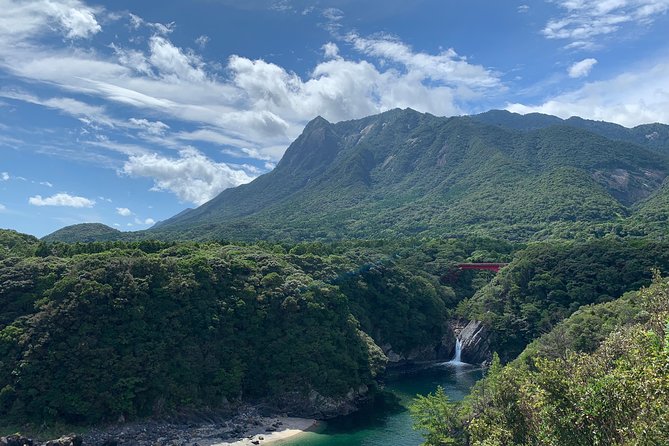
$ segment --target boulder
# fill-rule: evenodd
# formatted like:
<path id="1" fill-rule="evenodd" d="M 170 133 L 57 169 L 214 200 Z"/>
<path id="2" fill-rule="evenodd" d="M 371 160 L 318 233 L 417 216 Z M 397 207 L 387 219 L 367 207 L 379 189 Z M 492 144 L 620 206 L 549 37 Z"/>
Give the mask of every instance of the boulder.
<path id="1" fill-rule="evenodd" d="M 72 434 L 65 436 L 63 436 L 55 440 L 51 440 L 46 442 L 43 446 L 82 446 L 84 440 L 80 436 Z"/>
<path id="2" fill-rule="evenodd" d="M 462 344 L 461 361 L 472 364 L 481 364 L 490 360 L 492 355 L 490 349 L 490 333 L 481 321 L 470 321 L 460 332 L 458 337 Z"/>
<path id="3" fill-rule="evenodd" d="M 33 440 L 23 436 L 19 434 L 15 434 L 4 437 L 0 437 L 0 446 L 33 446 L 34 444 Z"/>

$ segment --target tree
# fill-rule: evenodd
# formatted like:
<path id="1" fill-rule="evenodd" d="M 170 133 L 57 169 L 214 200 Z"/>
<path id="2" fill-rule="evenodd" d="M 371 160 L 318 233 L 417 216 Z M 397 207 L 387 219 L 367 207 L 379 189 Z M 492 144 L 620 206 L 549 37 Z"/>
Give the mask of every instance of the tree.
<path id="1" fill-rule="evenodd" d="M 460 425 L 457 414 L 457 405 L 451 402 L 440 385 L 433 394 L 431 393 L 426 396 L 418 395 L 414 402 L 410 405 L 409 409 L 414 421 L 414 429 L 422 431 L 426 440 L 424 444 L 427 446 L 438 446 L 455 444 L 458 429 Z"/>

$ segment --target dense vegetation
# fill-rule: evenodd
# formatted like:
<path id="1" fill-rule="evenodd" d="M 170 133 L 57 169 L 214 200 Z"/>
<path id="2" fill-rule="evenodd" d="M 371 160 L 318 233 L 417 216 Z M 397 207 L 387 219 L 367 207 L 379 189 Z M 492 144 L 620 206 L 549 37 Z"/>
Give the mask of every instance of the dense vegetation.
<path id="1" fill-rule="evenodd" d="M 519 358 L 503 368 L 496 357 L 485 378 L 478 383 L 462 405 L 451 404 L 441 391 L 417 400 L 412 409 L 416 420 L 416 427 L 425 431 L 428 445 L 465 444 L 474 446 L 557 445 L 658 445 L 669 443 L 669 280 L 658 275 L 651 287 L 623 297 L 616 301 L 583 308 L 553 330 L 530 345 Z"/>
<path id="2" fill-rule="evenodd" d="M 492 333 L 492 349 L 500 354 L 503 360 L 514 359 L 528 343 L 552 329 L 556 324 L 576 311 L 582 306 L 610 301 L 626 292 L 650 284 L 652 268 L 659 268 L 665 273 L 669 272 L 669 242 L 607 238 L 580 243 L 560 242 L 533 244 L 517 254 L 513 262 L 473 296 L 459 304 L 458 313 L 463 319 L 483 321 Z"/>
<path id="3" fill-rule="evenodd" d="M 68 226 L 60 229 L 44 237 L 44 241 L 58 241 L 67 243 L 82 242 L 88 242 L 118 239 L 122 235 L 120 231 L 100 223 L 85 223 Z"/>
<path id="4" fill-rule="evenodd" d="M 474 272 L 452 277 L 454 263 L 468 259 L 510 256 L 512 245 L 488 240 L 423 241 L 385 242 L 348 242 L 337 244 L 244 244 L 139 242 L 47 243 L 9 231 L 0 231 L 0 419 L 24 422 L 58 420 L 77 424 L 168 413 L 191 407 L 223 408 L 237 401 L 261 401 L 294 413 L 315 414 L 319 408 L 309 407 L 313 392 L 340 402 L 351 391 L 374 386 L 376 375 L 384 368 L 387 360 L 379 345 L 404 355 L 426 347 L 436 354 L 448 319 L 458 301 L 482 284 Z"/>

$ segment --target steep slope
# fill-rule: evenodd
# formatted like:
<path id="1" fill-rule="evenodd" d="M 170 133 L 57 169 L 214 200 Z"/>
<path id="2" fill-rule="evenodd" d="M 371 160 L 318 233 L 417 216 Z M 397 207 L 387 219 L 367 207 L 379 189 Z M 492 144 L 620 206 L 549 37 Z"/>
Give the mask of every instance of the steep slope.
<path id="1" fill-rule="evenodd" d="M 345 237 L 390 237 L 416 234 L 437 236 L 456 235 L 476 232 L 513 239 L 529 239 L 555 236 L 571 237 L 573 232 L 592 231 L 592 226 L 623 223 L 634 205 L 655 194 L 669 172 L 668 156 L 628 142 L 609 139 L 597 133 L 572 126 L 558 118 L 540 115 L 524 116 L 500 113 L 514 122 L 503 127 L 481 122 L 481 116 L 441 118 L 408 110 L 398 109 L 363 119 L 332 124 L 320 117 L 309 123 L 302 134 L 287 150 L 283 158 L 273 171 L 246 185 L 227 190 L 203 206 L 175 217 L 148 231 L 146 235 L 163 238 L 274 239 L 335 239 Z"/>

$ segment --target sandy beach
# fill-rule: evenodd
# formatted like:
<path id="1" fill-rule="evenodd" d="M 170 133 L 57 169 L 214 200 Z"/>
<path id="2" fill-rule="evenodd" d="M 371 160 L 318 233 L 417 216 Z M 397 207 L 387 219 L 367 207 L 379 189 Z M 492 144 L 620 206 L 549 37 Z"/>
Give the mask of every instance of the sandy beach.
<path id="1" fill-rule="evenodd" d="M 266 445 L 289 438 L 315 428 L 319 422 L 313 419 L 298 418 L 292 417 L 275 417 L 262 420 L 261 424 L 256 427 L 249 430 L 245 433 L 245 438 L 234 441 L 225 441 L 212 444 L 211 446 L 239 446 Z"/>

